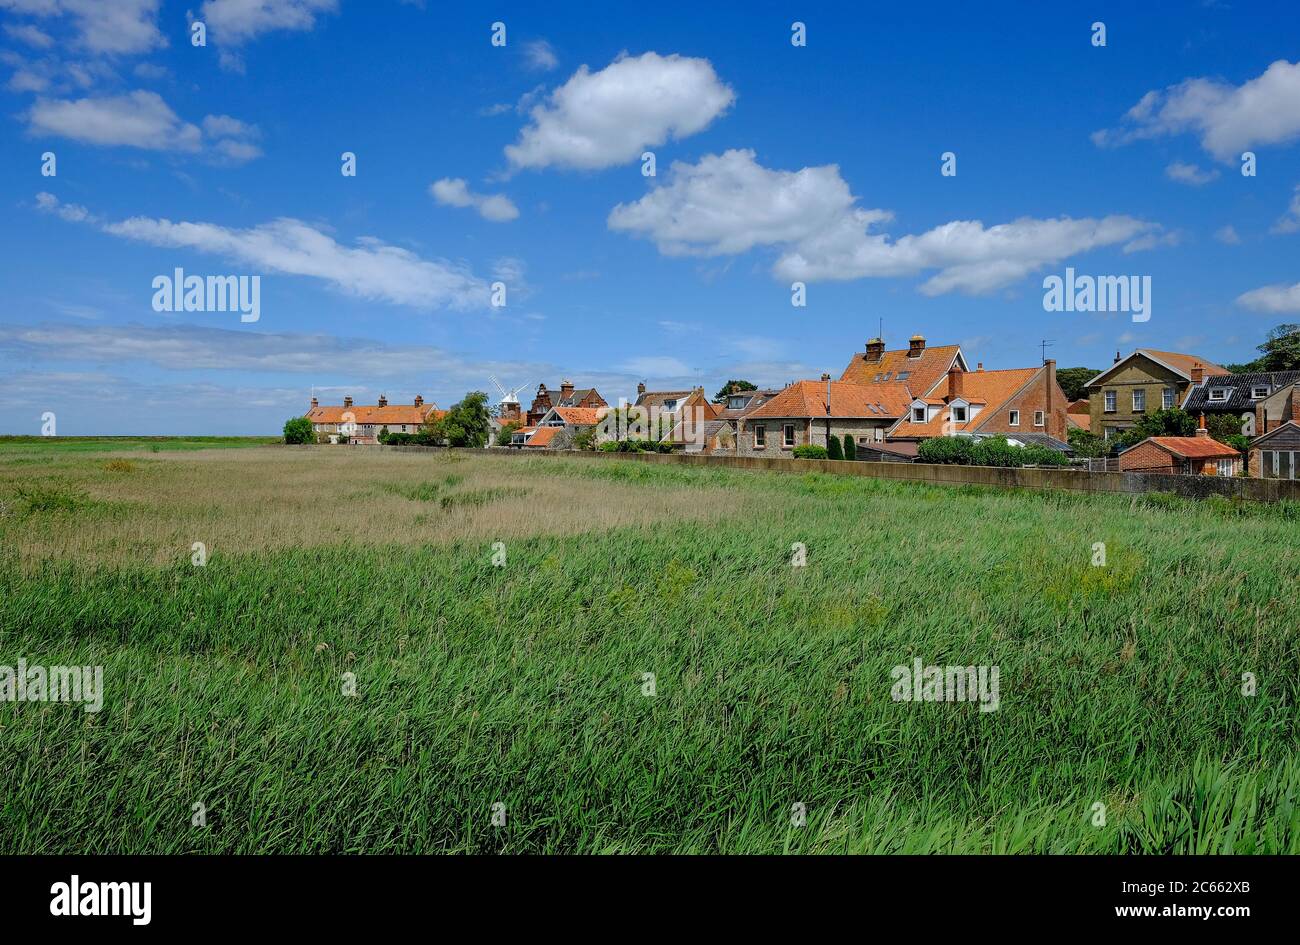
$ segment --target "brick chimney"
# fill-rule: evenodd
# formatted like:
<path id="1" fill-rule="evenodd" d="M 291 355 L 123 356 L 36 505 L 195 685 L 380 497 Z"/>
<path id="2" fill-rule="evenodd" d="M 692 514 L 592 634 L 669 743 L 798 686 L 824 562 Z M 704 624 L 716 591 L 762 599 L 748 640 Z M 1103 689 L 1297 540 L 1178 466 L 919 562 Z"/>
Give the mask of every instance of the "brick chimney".
<path id="1" fill-rule="evenodd" d="M 414 399 L 414 406 L 419 407 L 423 405 L 424 401 L 422 395 L 417 394 Z"/>
<path id="2" fill-rule="evenodd" d="M 912 336 L 909 342 L 908 358 L 917 358 L 921 357 L 924 351 L 926 342 L 924 336 L 917 334 Z"/>
<path id="3" fill-rule="evenodd" d="M 645 394 L 646 390 L 646 386 L 644 382 L 639 382 L 637 386 L 637 391 L 638 397 Z"/>
<path id="4" fill-rule="evenodd" d="M 984 371 L 984 367 L 982 362 L 977 362 L 977 372 L 982 372 Z"/>
<path id="5" fill-rule="evenodd" d="M 311 408 L 315 408 L 319 406 L 319 403 L 317 397 L 313 396 L 311 400 Z"/>
<path id="6" fill-rule="evenodd" d="M 353 399 L 350 395 L 344 397 L 343 406 L 346 408 L 351 408 L 353 405 Z"/>
<path id="7" fill-rule="evenodd" d="M 877 337 L 869 340 L 866 344 L 866 348 L 865 361 L 869 362 L 878 363 L 883 359 L 884 347 L 884 343 L 882 338 Z"/>
<path id="8" fill-rule="evenodd" d="M 948 401 L 961 397 L 963 392 L 963 372 L 959 365 L 954 363 L 948 373 Z"/>
<path id="9" fill-rule="evenodd" d="M 1192 367 L 1190 372 L 1191 380 L 1194 385 L 1200 385 L 1204 378 L 1204 369 L 1200 362 L 1195 362 Z"/>
<path id="10" fill-rule="evenodd" d="M 1206 426 L 1206 419 L 1204 413 L 1201 413 L 1199 417 L 1199 424 L 1195 434 L 1199 438 L 1208 438 L 1209 436 L 1208 430 Z"/>
<path id="11" fill-rule="evenodd" d="M 568 379 L 563 379 L 561 383 L 561 400 L 567 400 L 572 394 L 574 389 L 574 385 L 572 381 Z"/>
<path id="12" fill-rule="evenodd" d="M 382 407 L 386 407 L 388 405 L 388 401 L 385 395 L 381 394 L 378 400 L 378 406 Z"/>

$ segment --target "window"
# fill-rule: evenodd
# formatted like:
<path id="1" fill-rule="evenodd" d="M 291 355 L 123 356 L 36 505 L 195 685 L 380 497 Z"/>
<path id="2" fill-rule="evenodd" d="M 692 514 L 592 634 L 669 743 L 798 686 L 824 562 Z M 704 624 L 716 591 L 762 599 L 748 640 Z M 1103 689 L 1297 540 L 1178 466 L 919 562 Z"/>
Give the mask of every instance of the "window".
<path id="1" fill-rule="evenodd" d="M 1144 412 L 1146 408 L 1146 393 L 1145 389 L 1140 388 L 1132 391 L 1132 408 L 1133 412 Z"/>
<path id="2" fill-rule="evenodd" d="M 910 375 L 911 371 L 900 371 L 895 377 L 895 381 L 902 381 L 907 379 Z"/>
<path id="3" fill-rule="evenodd" d="M 1112 413 L 1116 412 L 1117 408 L 1116 404 L 1117 398 L 1116 392 L 1112 390 L 1108 390 L 1104 392 L 1104 411 L 1108 413 Z"/>
<path id="4" fill-rule="evenodd" d="M 1020 410 L 1010 410 L 1008 420 L 1009 425 L 1014 426 L 1019 426 L 1020 422 Z"/>
<path id="5" fill-rule="evenodd" d="M 1253 386 L 1251 389 L 1251 399 L 1261 399 L 1267 397 L 1269 393 L 1269 388 L 1266 386 Z"/>
<path id="6" fill-rule="evenodd" d="M 880 382 L 882 377 L 881 373 L 876 373 L 873 379 L 874 382 Z"/>
<path id="7" fill-rule="evenodd" d="M 1217 459 L 1216 466 L 1216 473 L 1220 476 L 1233 476 L 1235 461 L 1230 458 Z"/>
<path id="8" fill-rule="evenodd" d="M 1175 405 L 1176 389 L 1165 387 L 1162 393 L 1162 407 L 1165 409 L 1172 409 Z"/>
<path id="9" fill-rule="evenodd" d="M 882 442 L 884 438 L 884 430 L 878 427 L 874 429 L 874 440 L 877 442 Z"/>
<path id="10" fill-rule="evenodd" d="M 923 407 L 913 408 L 913 422 L 922 423 L 926 422 L 926 409 Z"/>
<path id="11" fill-rule="evenodd" d="M 1035 412 L 1034 417 L 1034 427 L 1041 427 L 1045 425 L 1045 412 L 1040 410 Z"/>
<path id="12" fill-rule="evenodd" d="M 889 381 L 892 371 L 888 371 L 883 374 L 882 381 Z"/>
<path id="13" fill-rule="evenodd" d="M 745 406 L 749 398 L 745 395 L 744 395 L 730 397 L 728 403 L 728 409 L 743 409 Z"/>
<path id="14" fill-rule="evenodd" d="M 795 444 L 795 424 L 783 424 L 783 444 L 785 448 L 792 448 Z"/>
<path id="15" fill-rule="evenodd" d="M 1276 467 L 1275 454 L 1273 451 L 1265 450 L 1260 453 L 1261 458 L 1260 463 L 1260 476 L 1263 478 L 1276 478 Z"/>
<path id="16" fill-rule="evenodd" d="M 951 418 L 953 423 L 963 423 L 967 422 L 967 408 L 964 406 L 953 406 L 951 412 Z"/>
<path id="17" fill-rule="evenodd" d="M 760 449 L 765 448 L 766 442 L 766 432 L 765 425 L 759 424 L 754 427 L 754 449 Z"/>
<path id="18" fill-rule="evenodd" d="M 1229 389 L 1223 388 L 1212 388 L 1209 392 L 1209 400 L 1221 402 L 1227 400 L 1229 395 Z"/>

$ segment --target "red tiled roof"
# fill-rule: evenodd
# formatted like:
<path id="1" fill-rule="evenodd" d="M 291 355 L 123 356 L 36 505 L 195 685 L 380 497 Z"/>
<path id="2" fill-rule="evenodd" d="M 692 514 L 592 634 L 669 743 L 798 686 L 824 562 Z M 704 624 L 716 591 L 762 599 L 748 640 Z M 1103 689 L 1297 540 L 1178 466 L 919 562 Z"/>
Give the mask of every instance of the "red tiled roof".
<path id="1" fill-rule="evenodd" d="M 317 406 L 310 409 L 306 416 L 312 423 L 335 424 L 344 422 L 344 415 L 349 413 L 352 421 L 358 424 L 410 424 L 419 425 L 432 415 L 435 419 L 444 415 L 445 411 L 434 410 L 430 404 L 421 406 L 409 405 L 355 405 L 351 407 L 335 406 Z"/>
<path id="2" fill-rule="evenodd" d="M 1149 442 L 1179 456 L 1186 458 L 1238 458 L 1242 455 L 1235 449 L 1208 437 L 1169 437 L 1151 437 L 1141 442 Z M 1129 449 L 1136 448 L 1140 443 Z"/>
<path id="3" fill-rule="evenodd" d="M 555 412 L 567 425 L 578 426 L 588 426 L 597 424 L 600 419 L 601 408 L 555 407 Z"/>
<path id="4" fill-rule="evenodd" d="M 924 348 L 919 357 L 911 358 L 907 349 L 884 352 L 880 361 L 866 361 L 864 353 L 855 354 L 839 380 L 861 384 L 888 383 L 899 381 L 898 374 L 902 372 L 909 375 L 900 381 L 906 383 L 914 396 L 924 396 L 936 382 L 942 379 L 960 351 L 960 347 L 955 345 Z M 878 381 L 874 380 L 878 376 L 882 378 Z"/>
<path id="5" fill-rule="evenodd" d="M 1083 429 L 1090 429 L 1091 421 L 1090 414 L 1083 414 L 1067 413 L 1067 421 Z"/>
<path id="6" fill-rule="evenodd" d="M 977 415 L 967 423 L 958 423 L 945 427 L 950 411 L 946 405 L 933 419 L 925 423 L 916 423 L 909 419 L 899 424 L 889 435 L 893 437 L 935 437 L 978 427 L 1037 374 L 1042 368 L 1023 368 L 1000 370 L 965 372 L 962 376 L 962 399 L 970 403 L 986 405 Z M 946 386 L 940 391 L 946 395 Z"/>
<path id="7" fill-rule="evenodd" d="M 1218 376 L 1227 375 L 1232 373 L 1225 368 L 1207 359 L 1195 355 L 1173 352 L 1167 352 L 1150 349 L 1137 349 L 1139 353 L 1145 353 L 1174 368 L 1190 376 L 1192 367 L 1197 364 L 1201 366 L 1206 376 Z"/>
<path id="8" fill-rule="evenodd" d="M 827 381 L 804 380 L 791 384 L 775 396 L 747 415 L 744 419 L 828 417 L 845 418 L 894 419 L 906 414 L 911 397 L 904 384 L 862 384 L 839 381 L 830 381 L 831 412 L 826 411 Z"/>
<path id="9" fill-rule="evenodd" d="M 523 446 L 527 447 L 546 448 L 554 437 L 564 427 L 548 426 L 544 426 L 538 428 L 526 441 Z"/>

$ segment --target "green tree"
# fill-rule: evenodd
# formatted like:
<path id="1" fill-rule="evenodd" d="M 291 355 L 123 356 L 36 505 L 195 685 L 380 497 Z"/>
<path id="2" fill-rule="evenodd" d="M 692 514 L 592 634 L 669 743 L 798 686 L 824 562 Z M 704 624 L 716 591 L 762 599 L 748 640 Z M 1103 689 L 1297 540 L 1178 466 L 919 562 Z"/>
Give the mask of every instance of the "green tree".
<path id="1" fill-rule="evenodd" d="M 1084 386 L 1090 380 L 1100 374 L 1100 370 L 1084 367 L 1074 367 L 1057 370 L 1057 382 L 1069 401 L 1073 401 L 1086 396 L 1086 391 Z"/>
<path id="2" fill-rule="evenodd" d="M 490 416 L 487 404 L 488 399 L 485 393 L 477 391 L 467 394 L 461 401 L 455 404 L 441 417 L 426 425 L 429 440 L 446 446 L 480 448 L 487 445 L 490 434 Z"/>
<path id="3" fill-rule="evenodd" d="M 856 442 L 851 434 L 845 433 L 843 437 L 843 449 L 844 459 L 849 460 L 856 460 Z"/>
<path id="4" fill-rule="evenodd" d="M 1206 417 L 1206 427 L 1211 437 L 1219 442 L 1228 443 L 1230 437 L 1241 435 L 1244 420 L 1238 415 L 1232 414 L 1213 414 Z"/>
<path id="5" fill-rule="evenodd" d="M 1168 408 L 1145 414 L 1139 419 L 1133 428 L 1112 438 L 1110 442 L 1114 451 L 1121 451 L 1152 436 L 1194 436 L 1197 428 L 1197 421 L 1189 414 L 1180 408 Z"/>
<path id="6" fill-rule="evenodd" d="M 283 429 L 284 443 L 289 444 L 304 444 L 314 442 L 314 435 L 311 421 L 306 417 L 294 417 L 285 422 Z"/>
<path id="7" fill-rule="evenodd" d="M 715 402 L 723 401 L 729 394 L 755 390 L 757 389 L 756 385 L 746 380 L 741 379 L 739 380 L 730 380 L 719 390 L 714 399 Z"/>
<path id="8" fill-rule="evenodd" d="M 495 441 L 497 446 L 509 446 L 511 441 L 512 434 L 522 427 L 522 421 L 516 420 L 511 420 L 502 426 Z"/>
<path id="9" fill-rule="evenodd" d="M 834 460 L 843 460 L 844 456 L 840 441 L 837 437 L 829 436 L 827 444 L 827 458 Z"/>
<path id="10" fill-rule="evenodd" d="M 1261 356 L 1253 361 L 1226 365 L 1227 369 L 1235 374 L 1291 370 L 1300 370 L 1300 324 L 1285 323 L 1275 327 L 1267 333 L 1265 342 L 1258 346 Z"/>
<path id="11" fill-rule="evenodd" d="M 1078 428 L 1071 428 L 1068 432 L 1068 441 L 1076 456 L 1083 458 L 1093 458 L 1105 456 L 1109 449 L 1105 438 L 1091 433 L 1090 431 Z"/>

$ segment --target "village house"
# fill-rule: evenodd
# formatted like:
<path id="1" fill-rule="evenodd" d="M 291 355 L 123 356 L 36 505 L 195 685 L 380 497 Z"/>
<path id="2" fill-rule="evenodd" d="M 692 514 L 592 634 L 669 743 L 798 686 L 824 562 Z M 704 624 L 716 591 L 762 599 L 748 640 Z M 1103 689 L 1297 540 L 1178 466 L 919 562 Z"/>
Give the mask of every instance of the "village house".
<path id="1" fill-rule="evenodd" d="M 905 384 L 912 395 L 918 397 L 927 396 L 942 382 L 953 365 L 959 365 L 964 371 L 969 369 L 958 345 L 927 348 L 924 336 L 918 334 L 911 337 L 908 349 L 886 351 L 884 341 L 879 337 L 870 339 L 866 344 L 864 353 L 853 357 L 842 373 L 840 381 L 861 384 Z"/>
<path id="2" fill-rule="evenodd" d="M 844 381 L 832 381 L 829 374 L 824 374 L 821 381 L 796 381 L 748 413 L 739 421 L 738 452 L 742 455 L 788 455 L 797 445 L 827 446 L 830 437 L 841 439 L 848 433 L 858 444 L 882 443 L 886 432 L 906 413 L 910 395 L 905 385 L 892 383 L 862 384 Z"/>
<path id="3" fill-rule="evenodd" d="M 377 405 L 354 405 L 352 396 L 346 396 L 341 406 L 320 405 L 317 398 L 313 397 L 306 418 L 311 421 L 313 430 L 318 436 L 347 437 L 350 442 L 365 444 L 377 444 L 379 434 L 386 428 L 389 433 L 416 433 L 429 421 L 445 415 L 446 411 L 441 411 L 431 402 L 427 404 L 419 394 L 410 405 L 389 404 L 386 396 L 380 395 Z"/>
<path id="4" fill-rule="evenodd" d="M 526 426 L 536 426 L 549 410 L 554 407 L 579 407 L 596 408 L 608 406 L 606 402 L 594 388 L 575 389 L 572 380 L 563 379 L 558 393 L 554 397 L 544 383 L 539 384 L 537 392 L 524 420 Z"/>
<path id="5" fill-rule="evenodd" d="M 1210 438 L 1203 415 L 1193 437 L 1167 436 L 1149 437 L 1119 453 L 1119 468 L 1121 472 L 1141 472 L 1188 475 L 1233 476 L 1242 469 L 1242 455 L 1233 448 Z"/>
<path id="6" fill-rule="evenodd" d="M 962 435 L 979 437 L 1002 436 L 1021 444 L 1032 443 L 1065 452 L 1069 450 L 1067 402 L 1056 378 L 1056 362 L 1048 358 L 1041 367 L 984 371 L 981 364 L 976 371 L 967 371 L 955 359 L 947 372 L 947 383 L 943 388 L 934 387 L 929 395 L 912 397 L 902 420 L 888 431 L 887 443 L 918 442 L 932 437 Z"/>
<path id="7" fill-rule="evenodd" d="M 1284 392 L 1300 381 L 1300 371 L 1285 371 L 1219 375 L 1204 375 L 1201 381 L 1193 385 L 1182 403 L 1182 409 L 1195 416 L 1203 413 L 1207 415 L 1232 415 L 1241 421 L 1240 433 L 1249 437 L 1268 432 L 1261 426 L 1257 427 L 1256 408 L 1262 406 L 1277 393 Z"/>
<path id="8" fill-rule="evenodd" d="M 1091 380 L 1086 387 L 1090 405 L 1090 432 L 1106 439 L 1134 427 L 1140 417 L 1149 412 L 1177 407 L 1185 402 L 1192 387 L 1201 384 L 1208 378 L 1228 376 L 1227 369 L 1196 355 L 1147 349 L 1138 349 L 1125 358 L 1117 352 L 1114 364 Z"/>
<path id="9" fill-rule="evenodd" d="M 1300 461 L 1300 379 L 1288 385 L 1281 387 L 1269 396 L 1259 401 L 1255 407 L 1254 429 L 1260 434 L 1251 441 L 1248 454 L 1249 474 L 1263 478 L 1300 479 L 1300 472 L 1296 469 Z"/>

